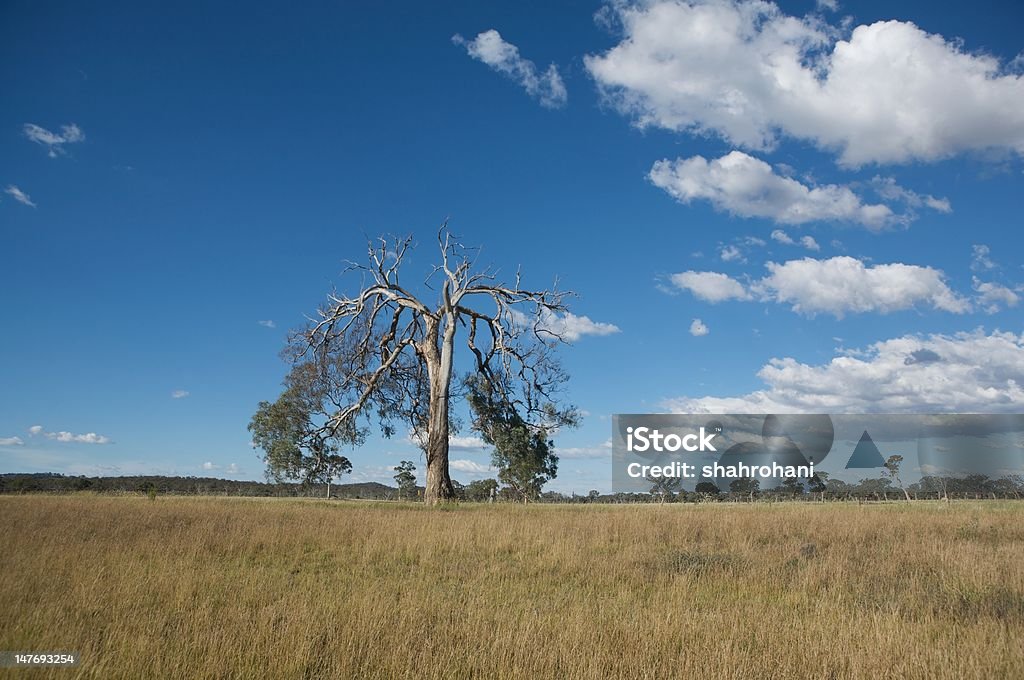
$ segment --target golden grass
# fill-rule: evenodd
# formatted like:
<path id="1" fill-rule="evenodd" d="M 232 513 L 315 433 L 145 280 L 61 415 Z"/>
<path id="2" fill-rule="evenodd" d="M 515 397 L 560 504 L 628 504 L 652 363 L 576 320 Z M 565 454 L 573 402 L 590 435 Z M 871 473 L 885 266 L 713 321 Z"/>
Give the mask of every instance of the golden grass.
<path id="1" fill-rule="evenodd" d="M 1024 505 L 1007 502 L 854 506 L 835 504 L 591 506 L 464 506 L 444 512 L 411 505 L 251 499 L 64 497 L 0 497 L 0 650 L 78 650 L 84 659 L 78 668 L 5 671 L 9 677 L 186 678 L 442 677 L 447 678 L 587 678 L 618 677 L 795 678 L 892 677 L 963 678 L 1024 677 Z"/>

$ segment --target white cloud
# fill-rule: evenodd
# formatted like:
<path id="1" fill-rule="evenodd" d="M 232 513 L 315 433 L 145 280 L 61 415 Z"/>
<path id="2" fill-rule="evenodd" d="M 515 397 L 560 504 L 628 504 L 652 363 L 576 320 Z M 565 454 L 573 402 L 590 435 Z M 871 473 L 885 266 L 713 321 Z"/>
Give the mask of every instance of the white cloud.
<path id="1" fill-rule="evenodd" d="M 449 436 L 449 445 L 450 449 L 463 450 L 478 450 L 486 448 L 487 444 L 480 437 L 470 436 Z"/>
<path id="2" fill-rule="evenodd" d="M 774 3 L 749 0 L 646 0 L 611 4 L 624 34 L 620 43 L 603 54 L 585 56 L 585 64 L 606 100 L 642 127 L 651 126 L 700 134 L 714 133 L 741 147 L 757 150 L 773 149 L 780 134 L 810 141 L 823 149 L 838 151 L 840 163 L 849 166 L 936 160 L 967 151 L 993 148 L 1024 152 L 1024 78 L 1002 67 L 994 56 L 966 53 L 957 41 L 927 33 L 908 21 L 882 21 L 852 28 L 830 26 L 819 16 L 795 17 L 786 15 Z"/>
<path id="3" fill-rule="evenodd" d="M 8 185 L 4 191 L 7 194 L 13 197 L 18 202 L 33 208 L 37 206 L 26 193 L 16 186 L 14 185 Z"/>
<path id="4" fill-rule="evenodd" d="M 65 153 L 64 144 L 84 142 L 85 134 L 75 123 L 62 126 L 60 133 L 55 133 L 34 124 L 28 123 L 23 126 L 23 132 L 28 139 L 47 148 L 49 157 L 54 158 Z"/>
<path id="5" fill-rule="evenodd" d="M 94 433 L 79 434 L 75 434 L 65 431 L 53 432 L 44 434 L 47 438 L 62 442 L 86 443 L 91 444 L 107 444 L 112 442 L 108 437 Z"/>
<path id="6" fill-rule="evenodd" d="M 648 175 L 651 182 L 682 203 L 687 204 L 694 200 L 707 200 L 717 209 L 740 217 L 769 219 L 777 223 L 797 225 L 812 222 L 850 222 L 877 230 L 901 221 L 886 204 L 865 204 L 849 187 L 837 185 L 805 185 L 794 179 L 776 174 L 770 165 L 741 151 L 733 151 L 726 155 L 709 161 L 702 156 L 656 161 Z"/>
<path id="7" fill-rule="evenodd" d="M 262 326 L 267 328 L 274 329 L 276 328 L 276 323 L 272 320 L 259 320 L 257 323 Z"/>
<path id="8" fill-rule="evenodd" d="M 202 462 L 202 470 L 210 472 L 217 471 L 223 471 L 224 474 L 231 475 L 241 474 L 243 472 L 236 463 L 231 463 L 226 466 L 222 466 L 211 461 Z"/>
<path id="9" fill-rule="evenodd" d="M 675 285 L 706 301 L 715 303 L 733 299 L 752 299 L 753 292 L 760 300 L 792 305 L 793 311 L 810 316 L 820 313 L 827 313 L 840 318 L 847 313 L 879 312 L 884 313 L 908 309 L 924 304 L 940 310 L 956 313 L 965 313 L 971 310 L 970 302 L 949 288 L 941 271 L 933 268 L 897 263 L 866 266 L 860 261 L 844 255 L 827 259 L 804 258 L 781 263 L 767 262 L 768 275 L 750 284 L 748 292 L 738 281 L 722 273 L 689 271 L 672 275 L 671 280 Z"/>
<path id="10" fill-rule="evenodd" d="M 976 277 L 973 277 L 973 287 L 977 294 L 976 298 L 979 305 L 989 314 L 997 313 L 1003 307 L 1015 307 L 1019 301 L 1019 296 L 1012 290 L 1000 284 L 992 282 L 983 282 Z"/>
<path id="11" fill-rule="evenodd" d="M 820 246 L 813 237 L 806 235 L 800 238 L 800 244 L 804 247 L 809 250 L 816 251 L 820 251 Z"/>
<path id="12" fill-rule="evenodd" d="M 475 475 L 483 475 L 492 474 L 492 470 L 488 467 L 474 461 L 466 459 L 457 459 L 450 461 L 449 465 L 452 470 Z"/>
<path id="13" fill-rule="evenodd" d="M 971 269 L 975 271 L 983 271 L 998 268 L 994 261 L 990 259 L 991 250 L 987 245 L 979 244 L 972 245 L 972 256 Z"/>
<path id="14" fill-rule="evenodd" d="M 612 441 L 610 438 L 601 444 L 596 446 L 580 447 L 556 447 L 555 452 L 561 459 L 597 459 L 610 458 L 612 453 Z"/>
<path id="15" fill-rule="evenodd" d="M 709 329 L 700 318 L 693 319 L 689 329 L 690 334 L 696 337 L 706 336 L 709 332 Z"/>
<path id="16" fill-rule="evenodd" d="M 739 248 L 733 245 L 728 245 L 721 248 L 720 255 L 721 260 L 728 262 L 737 260 L 742 261 L 746 261 Z"/>
<path id="17" fill-rule="evenodd" d="M 808 365 L 791 358 L 774 358 L 756 374 L 765 384 L 764 389 L 733 397 L 682 397 L 668 401 L 665 406 L 674 413 L 840 413 L 959 412 L 964 413 L 1019 412 L 1024 402 L 1024 336 L 996 331 L 988 335 L 979 329 L 952 335 L 935 334 L 927 336 L 908 335 L 875 343 L 862 351 L 844 352 L 825 364 Z M 915 355 L 928 360 L 911 360 Z"/>
<path id="18" fill-rule="evenodd" d="M 556 336 L 567 342 L 574 342 L 587 335 L 604 336 L 622 332 L 616 325 L 602 322 L 596 322 L 585 316 L 578 316 L 569 312 L 559 314 L 546 310 L 541 310 L 539 316 L 533 317 L 513 308 L 512 313 L 513 321 L 522 328 L 536 327 L 538 334 Z"/>
<path id="19" fill-rule="evenodd" d="M 772 262 L 766 264 L 770 274 L 751 286 L 764 299 L 792 305 L 793 311 L 809 315 L 824 312 L 841 318 L 845 313 L 879 312 L 886 313 L 907 309 L 923 304 L 948 312 L 963 313 L 970 310 L 969 302 L 952 291 L 945 283 L 943 272 L 932 268 L 898 263 L 866 266 L 859 260 L 846 256 L 840 256 L 827 259 L 804 258 L 779 264 Z"/>
<path id="20" fill-rule="evenodd" d="M 469 55 L 516 82 L 531 96 L 539 100 L 542 105 L 549 108 L 559 108 L 567 103 L 567 92 L 561 77 L 555 65 L 551 64 L 544 72 L 539 73 L 535 63 L 520 56 L 518 48 L 502 38 L 498 31 L 491 29 L 477 35 L 473 40 L 467 41 L 460 35 L 455 35 L 452 39 L 455 44 L 465 47 Z"/>
<path id="21" fill-rule="evenodd" d="M 479 451 L 489 447 L 481 438 L 476 436 L 456 435 L 449 435 L 449 448 L 453 450 L 472 451 Z M 410 444 L 419 447 L 421 446 L 420 440 L 415 431 L 409 431 L 406 437 L 406 441 Z"/>
<path id="22" fill-rule="evenodd" d="M 836 11 L 839 9 L 839 4 L 837 0 L 816 0 L 816 6 L 819 10 Z"/>
<path id="23" fill-rule="evenodd" d="M 870 183 L 882 198 L 892 201 L 900 201 L 913 208 L 926 207 L 942 213 L 952 213 L 952 208 L 948 198 L 937 198 L 931 195 L 918 193 L 897 184 L 894 178 L 875 176 Z"/>
<path id="24" fill-rule="evenodd" d="M 777 242 L 786 245 L 798 245 L 798 243 L 784 231 L 780 229 L 776 229 L 771 232 L 771 238 Z M 799 245 L 805 248 L 816 252 L 821 250 L 820 246 L 812 236 L 806 235 L 800 238 Z"/>
<path id="25" fill-rule="evenodd" d="M 733 299 L 740 300 L 747 300 L 751 297 L 741 283 L 723 273 L 711 272 L 697 272 L 692 270 L 671 275 L 670 280 L 678 288 L 689 291 L 697 297 L 708 302 L 715 303 Z"/>
<path id="26" fill-rule="evenodd" d="M 0 446 L 20 446 L 24 444 L 24 440 L 17 436 L 12 437 L 0 438 Z"/>
<path id="27" fill-rule="evenodd" d="M 41 435 L 48 439 L 64 443 L 108 444 L 113 442 L 109 437 L 92 432 L 83 434 L 75 434 L 67 431 L 51 432 L 45 432 L 41 425 L 36 425 L 29 428 L 29 432 L 33 436 Z"/>
<path id="28" fill-rule="evenodd" d="M 778 229 L 771 231 L 771 238 L 776 241 L 782 244 L 789 245 L 795 245 L 795 242 L 785 231 Z"/>
<path id="29" fill-rule="evenodd" d="M 171 399 L 181 399 L 190 396 L 190 392 L 186 390 L 179 389 L 171 392 Z"/>

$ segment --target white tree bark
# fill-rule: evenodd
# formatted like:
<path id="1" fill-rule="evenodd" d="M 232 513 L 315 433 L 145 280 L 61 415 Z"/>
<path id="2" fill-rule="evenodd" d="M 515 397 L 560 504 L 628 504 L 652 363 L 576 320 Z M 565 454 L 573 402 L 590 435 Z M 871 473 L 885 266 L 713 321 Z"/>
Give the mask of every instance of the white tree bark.
<path id="1" fill-rule="evenodd" d="M 366 411 L 405 420 L 420 441 L 427 460 L 425 501 L 429 504 L 441 503 L 455 496 L 449 473 L 449 441 L 452 384 L 458 328 L 466 329 L 466 345 L 473 358 L 477 372 L 490 379 L 508 402 L 528 413 L 541 413 L 564 378 L 552 359 L 552 346 L 562 339 L 542 322 L 565 310 L 564 299 L 573 293 L 551 290 L 531 291 L 520 288 L 518 274 L 514 286 L 499 284 L 489 270 L 474 271 L 475 264 L 462 245 L 454 242 L 444 225 L 438 235 L 441 261 L 428 277 L 427 284 L 441 282 L 437 305 L 429 305 L 400 283 L 399 269 L 412 243 L 410 238 L 370 246 L 368 265 L 350 265 L 350 269 L 364 274 L 366 285 L 353 297 L 330 295 L 329 304 L 302 337 L 300 357 L 313 356 L 330 376 L 327 398 L 335 407 L 324 428 L 329 429 L 349 426 Z M 330 359 L 342 358 L 339 369 Z"/>

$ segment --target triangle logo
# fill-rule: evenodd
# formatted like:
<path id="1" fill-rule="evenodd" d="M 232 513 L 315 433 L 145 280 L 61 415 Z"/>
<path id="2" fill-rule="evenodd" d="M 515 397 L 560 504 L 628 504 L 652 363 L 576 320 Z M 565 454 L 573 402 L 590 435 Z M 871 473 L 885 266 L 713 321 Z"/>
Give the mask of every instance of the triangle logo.
<path id="1" fill-rule="evenodd" d="M 846 469 L 859 468 L 877 468 L 884 467 L 885 461 L 878 448 L 870 437 L 869 433 L 865 429 L 846 466 Z"/>

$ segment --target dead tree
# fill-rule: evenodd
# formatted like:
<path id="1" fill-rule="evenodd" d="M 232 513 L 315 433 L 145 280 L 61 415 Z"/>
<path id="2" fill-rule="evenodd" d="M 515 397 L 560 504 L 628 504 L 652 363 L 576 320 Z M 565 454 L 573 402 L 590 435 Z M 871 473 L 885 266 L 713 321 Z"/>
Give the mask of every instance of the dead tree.
<path id="1" fill-rule="evenodd" d="M 439 263 L 432 268 L 422 287 L 436 299 L 431 300 L 403 284 L 399 272 L 413 246 L 411 237 L 379 240 L 368 244 L 368 263 L 350 263 L 345 272 L 362 275 L 360 291 L 353 295 L 333 294 L 306 328 L 292 339 L 293 360 L 312 363 L 321 377 L 325 399 L 333 411 L 322 427 L 329 432 L 353 427 L 358 418 L 377 419 L 385 436 L 393 436 L 399 423 L 410 429 L 426 456 L 426 503 L 437 504 L 455 496 L 449 474 L 449 438 L 452 428 L 453 379 L 457 345 L 464 341 L 473 372 L 487 381 L 501 400 L 540 428 L 568 410 L 556 404 L 556 397 L 566 377 L 553 354 L 557 344 L 563 341 L 567 291 L 522 289 L 518 272 L 513 285 L 500 284 L 491 268 L 477 269 L 471 250 L 456 241 L 444 225 L 438 233 Z"/>

